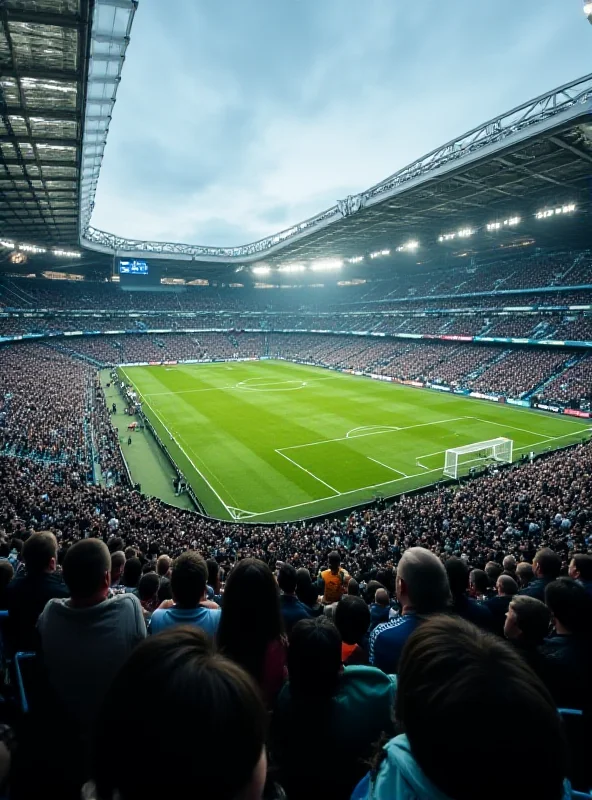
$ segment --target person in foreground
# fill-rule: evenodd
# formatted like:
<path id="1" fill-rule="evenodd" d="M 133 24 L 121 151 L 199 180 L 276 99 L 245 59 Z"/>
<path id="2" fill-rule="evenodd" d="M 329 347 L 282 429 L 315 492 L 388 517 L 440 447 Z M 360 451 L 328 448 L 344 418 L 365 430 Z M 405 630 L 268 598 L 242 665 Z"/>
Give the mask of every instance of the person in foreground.
<path id="1" fill-rule="evenodd" d="M 402 733 L 390 740 L 377 756 L 373 770 L 356 786 L 351 800 L 475 800 L 521 800 L 526 797 L 541 800 L 560 800 L 569 798 L 569 785 L 565 779 L 567 772 L 566 744 L 560 719 L 551 696 L 538 678 L 508 644 L 462 619 L 440 615 L 425 621 L 408 639 L 401 658 L 395 707 L 396 723 Z M 513 740 L 511 732 L 513 719 L 527 722 L 528 734 Z M 486 722 L 476 731 L 475 724 L 479 719 Z"/>
<path id="2" fill-rule="evenodd" d="M 266 778 L 266 761 L 265 744 L 267 715 L 257 687 L 248 674 L 238 665 L 216 652 L 208 634 L 194 626 L 177 626 L 147 640 L 137 648 L 117 675 L 103 702 L 94 731 L 90 782 L 84 786 L 83 797 L 89 800 L 160 800 L 164 798 L 200 797 L 221 800 L 261 800 Z M 119 730 L 134 733 L 125 737 L 125 756 L 114 756 L 114 719 Z M 156 706 L 167 710 L 167 725 L 157 724 L 153 713 Z M 145 761 L 152 754 L 157 756 L 159 766 L 150 769 Z"/>
<path id="3" fill-rule="evenodd" d="M 329 796 L 347 798 L 365 771 L 375 743 L 382 735 L 393 735 L 392 710 L 395 689 L 394 680 L 378 669 L 366 666 L 342 666 L 342 639 L 337 627 L 324 616 L 296 623 L 289 637 L 288 660 L 289 679 L 278 696 L 272 721 L 271 738 L 272 761 L 278 771 L 278 779 L 290 799 L 304 797 L 308 800 L 325 800 Z M 318 750 L 310 740 L 313 729 L 322 732 Z M 360 598 L 350 597 L 351 601 L 365 602 Z"/>

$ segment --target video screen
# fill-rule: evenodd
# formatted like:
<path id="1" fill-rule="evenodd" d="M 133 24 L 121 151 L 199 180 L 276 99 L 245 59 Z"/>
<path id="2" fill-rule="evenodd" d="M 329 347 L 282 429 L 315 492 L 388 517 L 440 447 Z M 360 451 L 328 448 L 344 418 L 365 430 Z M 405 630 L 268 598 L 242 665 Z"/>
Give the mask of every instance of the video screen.
<path id="1" fill-rule="evenodd" d="M 119 273 L 122 275 L 147 275 L 149 271 L 148 263 L 144 260 L 120 260 L 119 265 Z"/>

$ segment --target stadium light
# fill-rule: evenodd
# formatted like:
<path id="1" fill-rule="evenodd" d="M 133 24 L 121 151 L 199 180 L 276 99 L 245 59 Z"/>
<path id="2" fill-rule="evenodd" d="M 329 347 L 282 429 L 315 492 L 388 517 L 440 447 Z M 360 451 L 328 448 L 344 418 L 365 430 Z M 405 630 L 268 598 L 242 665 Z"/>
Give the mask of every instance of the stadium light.
<path id="1" fill-rule="evenodd" d="M 52 253 L 56 256 L 76 258 L 82 258 L 82 253 L 74 251 L 58 250 L 53 250 Z"/>
<path id="2" fill-rule="evenodd" d="M 518 225 L 522 219 L 518 216 L 514 216 L 504 220 L 504 226 L 510 226 L 510 227 Z"/>
<path id="3" fill-rule="evenodd" d="M 33 245 L 23 244 L 19 244 L 18 249 L 25 252 L 41 254 L 46 252 L 46 248 L 41 248 Z"/>
<path id="4" fill-rule="evenodd" d="M 313 271 L 317 271 L 336 270 L 341 268 L 343 264 L 343 260 L 334 258 L 334 259 L 329 258 L 327 259 L 321 259 L 316 261 L 311 264 L 310 269 Z"/>
<path id="5" fill-rule="evenodd" d="M 295 263 L 293 264 L 289 264 L 282 266 L 278 268 L 278 272 L 289 273 L 297 273 L 305 271 L 306 268 L 304 264 Z"/>
<path id="6" fill-rule="evenodd" d="M 486 226 L 487 231 L 495 231 L 501 229 L 503 223 L 499 222 L 494 222 L 492 223 L 488 223 Z"/>
<path id="7" fill-rule="evenodd" d="M 14 242 L 12 242 L 4 240 L 0 240 L 0 245 L 3 247 L 10 249 L 14 249 L 16 247 L 15 246 Z"/>
<path id="8" fill-rule="evenodd" d="M 552 208 L 537 211 L 535 215 L 536 219 L 544 219 L 552 217 L 558 215 L 573 213 L 576 209 L 576 205 L 572 203 Z"/>
<path id="9" fill-rule="evenodd" d="M 253 267 L 252 269 L 252 273 L 256 275 L 266 275 L 270 273 L 271 271 L 270 267 L 265 266 L 262 266 L 258 267 Z"/>
<path id="10" fill-rule="evenodd" d="M 388 249 L 383 249 L 383 250 L 370 253 L 370 259 L 374 259 L 378 257 L 390 255 L 390 250 Z"/>
<path id="11" fill-rule="evenodd" d="M 359 263 L 364 261 L 364 256 L 357 256 L 359 257 L 354 257 L 347 259 L 347 262 L 352 264 Z"/>
<path id="12" fill-rule="evenodd" d="M 473 229 L 469 228 L 464 228 L 459 230 L 457 234 L 459 238 L 467 238 L 471 236 L 472 236 L 475 231 Z"/>
<path id="13" fill-rule="evenodd" d="M 419 246 L 419 242 L 415 240 L 411 240 L 405 244 L 400 246 L 396 248 L 397 252 L 414 252 Z"/>

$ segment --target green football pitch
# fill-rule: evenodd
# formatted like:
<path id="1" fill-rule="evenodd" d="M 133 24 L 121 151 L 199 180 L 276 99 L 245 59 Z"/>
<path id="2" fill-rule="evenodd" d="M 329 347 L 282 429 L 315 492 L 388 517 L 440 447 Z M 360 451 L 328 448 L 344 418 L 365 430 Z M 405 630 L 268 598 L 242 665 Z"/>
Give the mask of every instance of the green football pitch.
<path id="1" fill-rule="evenodd" d="M 265 361 L 121 368 L 122 378 L 134 386 L 143 402 L 143 408 L 170 454 L 191 485 L 208 515 L 222 519 L 261 522 L 290 521 L 344 509 L 380 497 L 391 496 L 433 483 L 442 477 L 445 450 L 501 437 L 513 439 L 514 459 L 533 450 L 537 452 L 574 443 L 588 436 L 589 426 L 573 419 L 454 395 L 393 384 L 287 362 Z"/>

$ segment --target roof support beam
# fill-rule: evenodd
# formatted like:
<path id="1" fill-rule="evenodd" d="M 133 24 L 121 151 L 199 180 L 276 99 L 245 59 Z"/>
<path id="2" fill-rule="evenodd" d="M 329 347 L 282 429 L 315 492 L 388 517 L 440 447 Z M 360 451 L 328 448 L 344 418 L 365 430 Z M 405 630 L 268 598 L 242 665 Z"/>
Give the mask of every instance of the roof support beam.
<path id="1" fill-rule="evenodd" d="M 10 166 L 14 166 L 37 167 L 64 167 L 77 168 L 76 160 L 66 160 L 62 159 L 58 160 L 46 160 L 40 159 L 39 161 L 31 160 L 22 160 L 18 158 L 6 158 L 2 157 L 2 163 Z M 14 179 L 18 179 L 19 175 L 13 175 Z M 36 180 L 36 176 L 32 175 L 31 178 Z M 51 180 L 51 178 L 46 178 L 47 180 Z"/>
<path id="2" fill-rule="evenodd" d="M 25 111 L 22 106 L 6 106 L 6 113 L 10 116 L 24 117 L 25 113 L 28 118 L 39 118 L 63 121 L 78 121 L 80 117 L 79 113 L 75 110 L 70 109 L 68 110 L 47 109 L 28 106 Z"/>
<path id="3" fill-rule="evenodd" d="M 41 145 L 50 145 L 60 147 L 69 147 L 76 148 L 78 143 L 75 138 L 61 139 L 57 138 L 45 137 L 40 138 L 33 136 L 14 134 L 0 134 L 0 142 L 14 142 L 15 140 L 22 144 Z"/>
<path id="4" fill-rule="evenodd" d="M 20 69 L 18 73 L 18 78 L 23 79 L 43 80 L 66 81 L 75 82 L 79 79 L 76 70 L 50 70 L 26 68 L 21 73 Z M 5 66 L 3 69 L 3 76 L 17 77 L 15 70 Z"/>
<path id="5" fill-rule="evenodd" d="M 586 153 L 580 150 L 574 146 L 556 137 L 553 136 L 549 138 L 553 143 L 562 148 L 574 154 L 580 158 L 592 164 L 592 157 Z"/>
<path id="6" fill-rule="evenodd" d="M 31 23 L 62 27 L 79 27 L 81 21 L 79 15 L 65 15 L 22 10 L 16 9 L 8 9 L 8 16 L 9 23 L 12 22 Z"/>

